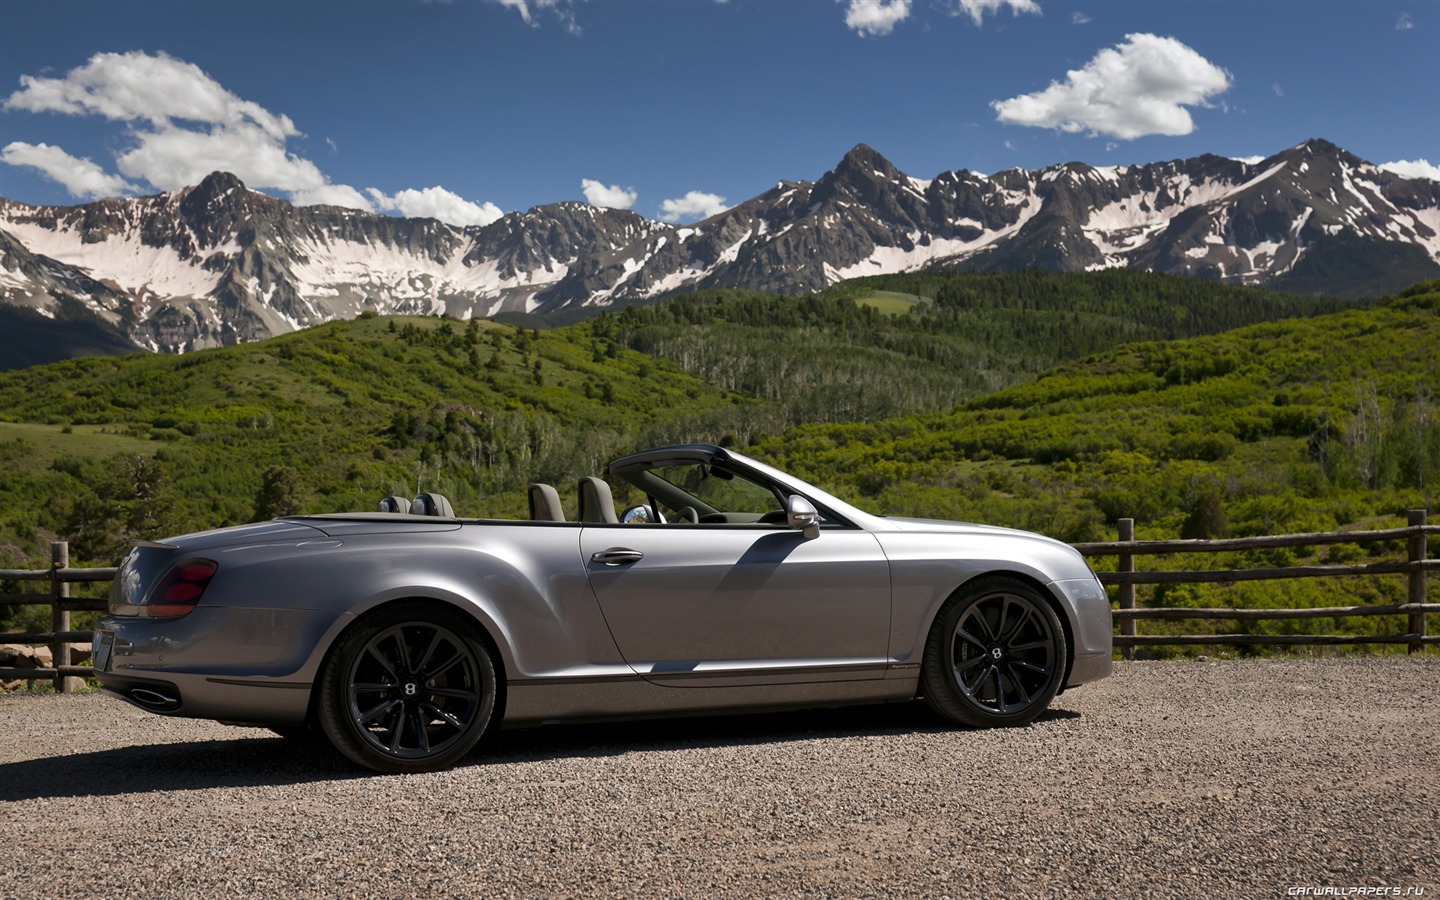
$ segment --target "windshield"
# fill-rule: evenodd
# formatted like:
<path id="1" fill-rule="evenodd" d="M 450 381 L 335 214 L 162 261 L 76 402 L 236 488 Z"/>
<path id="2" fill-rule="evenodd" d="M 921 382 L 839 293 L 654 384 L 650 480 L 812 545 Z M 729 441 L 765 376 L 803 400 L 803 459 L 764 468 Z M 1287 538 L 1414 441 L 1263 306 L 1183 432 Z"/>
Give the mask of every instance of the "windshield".
<path id="1" fill-rule="evenodd" d="M 722 468 L 708 464 L 687 464 L 652 468 L 650 473 L 715 510 L 742 513 L 764 513 L 781 508 L 783 503 L 773 490 Z"/>

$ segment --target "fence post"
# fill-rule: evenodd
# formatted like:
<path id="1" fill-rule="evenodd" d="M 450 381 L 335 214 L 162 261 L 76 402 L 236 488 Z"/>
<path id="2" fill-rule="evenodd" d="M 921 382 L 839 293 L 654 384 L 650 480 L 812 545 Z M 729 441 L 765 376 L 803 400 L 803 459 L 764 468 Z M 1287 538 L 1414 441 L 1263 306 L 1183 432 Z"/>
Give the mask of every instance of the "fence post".
<path id="1" fill-rule="evenodd" d="M 50 572 L 52 613 L 51 620 L 52 635 L 70 631 L 70 612 L 62 608 L 62 601 L 68 599 L 70 592 L 68 583 L 56 577 L 61 569 L 68 568 L 69 556 L 67 541 L 55 541 L 50 544 L 51 566 Z M 51 642 L 52 665 L 57 669 L 71 664 L 69 644 L 57 637 Z M 63 693 L 67 691 L 67 676 L 57 673 L 54 682 L 55 691 Z"/>
<path id="2" fill-rule="evenodd" d="M 1425 560 L 1427 555 L 1427 539 L 1423 530 L 1427 519 L 1427 512 L 1424 508 L 1408 510 L 1408 524 L 1414 530 L 1408 539 L 1408 560 L 1415 565 L 1409 573 L 1409 585 L 1408 600 L 1409 604 L 1422 604 L 1427 603 L 1426 570 L 1418 564 Z M 1425 637 L 1427 628 L 1426 615 L 1424 611 L 1410 612 L 1408 632 L 1418 638 L 1408 644 L 1408 654 L 1424 653 L 1424 645 L 1419 639 Z"/>
<path id="3" fill-rule="evenodd" d="M 1135 605 L 1135 587 L 1133 582 L 1123 582 L 1118 586 L 1118 607 L 1123 610 L 1133 609 Z M 1118 523 L 1118 538 L 1122 543 L 1135 541 L 1134 518 L 1119 518 Z M 1117 571 L 1123 573 L 1133 573 L 1135 569 L 1135 560 L 1133 554 L 1125 552 L 1118 555 L 1117 564 Z M 1128 618 L 1121 622 L 1121 635 L 1133 637 L 1136 633 L 1136 619 Z M 1124 659 L 1134 659 L 1134 647 L 1126 645 L 1121 651 Z"/>

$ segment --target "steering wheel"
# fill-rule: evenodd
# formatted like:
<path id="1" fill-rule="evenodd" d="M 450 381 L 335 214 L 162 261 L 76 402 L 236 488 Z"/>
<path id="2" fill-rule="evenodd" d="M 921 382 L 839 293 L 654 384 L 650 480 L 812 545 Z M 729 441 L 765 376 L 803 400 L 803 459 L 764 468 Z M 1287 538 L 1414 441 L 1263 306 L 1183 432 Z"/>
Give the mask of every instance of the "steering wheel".
<path id="1" fill-rule="evenodd" d="M 677 511 L 676 516 L 676 523 L 698 524 L 700 518 L 696 509 L 691 506 L 686 506 Z"/>
<path id="2" fill-rule="evenodd" d="M 786 511 L 782 509 L 778 509 L 769 511 L 763 514 L 758 521 L 762 524 L 788 524 L 788 516 Z"/>

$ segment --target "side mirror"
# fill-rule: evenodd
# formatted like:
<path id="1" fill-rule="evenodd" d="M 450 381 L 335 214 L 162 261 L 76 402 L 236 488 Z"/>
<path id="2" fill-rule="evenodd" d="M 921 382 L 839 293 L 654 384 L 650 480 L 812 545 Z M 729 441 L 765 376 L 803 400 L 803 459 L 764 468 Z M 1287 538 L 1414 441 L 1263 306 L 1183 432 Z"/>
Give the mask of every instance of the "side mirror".
<path id="1" fill-rule="evenodd" d="M 655 521 L 651 508 L 648 504 L 638 504 L 627 507 L 619 517 L 621 524 L 649 524 Z M 658 518 L 661 523 L 666 522 L 663 514 Z"/>
<path id="2" fill-rule="evenodd" d="M 804 497 L 799 495 L 790 495 L 786 502 L 786 516 L 788 527 L 801 531 L 804 537 L 812 539 L 818 537 L 820 533 L 819 523 L 820 519 L 818 512 L 812 503 Z"/>

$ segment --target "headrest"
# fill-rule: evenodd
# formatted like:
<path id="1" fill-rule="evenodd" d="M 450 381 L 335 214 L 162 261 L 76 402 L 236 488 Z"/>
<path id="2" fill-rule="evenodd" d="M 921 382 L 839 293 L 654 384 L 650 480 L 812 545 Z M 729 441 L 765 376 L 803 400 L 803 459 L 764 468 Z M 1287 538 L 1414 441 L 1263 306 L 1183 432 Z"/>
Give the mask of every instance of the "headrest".
<path id="1" fill-rule="evenodd" d="M 415 499 L 410 506 L 409 512 L 414 515 L 422 515 L 454 518 L 454 512 L 448 500 L 442 495 L 430 493 L 421 493 Z"/>
<path id="2" fill-rule="evenodd" d="M 541 483 L 531 483 L 529 487 L 529 505 L 530 519 L 536 521 L 565 522 L 563 508 L 558 493 L 553 486 Z"/>
<path id="3" fill-rule="evenodd" d="M 611 523 L 618 524 L 618 518 L 615 512 L 612 492 L 607 483 L 597 477 L 587 476 L 580 479 L 577 486 L 580 508 L 580 521 L 586 523 Z"/>

